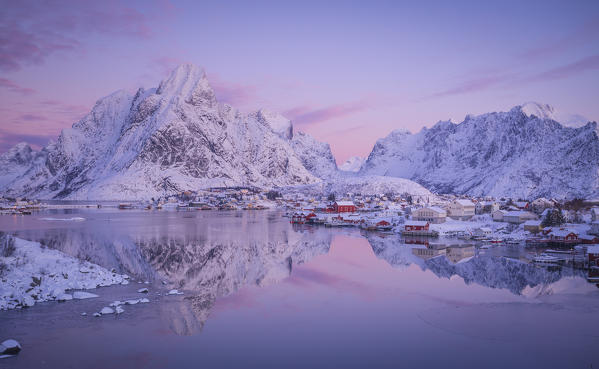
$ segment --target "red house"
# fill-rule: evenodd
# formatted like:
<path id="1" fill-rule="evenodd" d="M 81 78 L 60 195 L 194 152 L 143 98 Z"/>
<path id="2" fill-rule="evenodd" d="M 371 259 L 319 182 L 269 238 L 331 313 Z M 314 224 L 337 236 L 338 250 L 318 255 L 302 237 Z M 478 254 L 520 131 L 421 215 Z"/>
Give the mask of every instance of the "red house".
<path id="1" fill-rule="evenodd" d="M 429 229 L 429 223 L 425 221 L 410 221 L 405 223 L 404 228 L 405 231 L 428 231 Z"/>
<path id="2" fill-rule="evenodd" d="M 356 208 L 355 204 L 351 201 L 336 201 L 333 205 L 333 211 L 337 213 L 348 212 L 355 212 Z"/>

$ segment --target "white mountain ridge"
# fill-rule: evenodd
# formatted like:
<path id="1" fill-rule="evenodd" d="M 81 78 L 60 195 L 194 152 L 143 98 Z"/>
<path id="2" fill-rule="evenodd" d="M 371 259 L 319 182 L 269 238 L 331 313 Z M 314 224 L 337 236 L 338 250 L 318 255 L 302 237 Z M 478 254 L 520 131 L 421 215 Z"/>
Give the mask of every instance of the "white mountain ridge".
<path id="1" fill-rule="evenodd" d="M 354 156 L 352 157 L 351 157 L 347 160 L 341 165 L 339 167 L 340 170 L 350 172 L 358 172 L 365 161 L 365 159 L 359 156 Z"/>
<path id="2" fill-rule="evenodd" d="M 156 89 L 139 89 L 134 96 L 121 90 L 99 100 L 90 113 L 41 150 L 33 151 L 27 144 L 19 144 L 0 156 L 0 195 L 16 197 L 98 200 L 144 200 L 187 190 L 195 190 L 218 186 L 255 186 L 263 188 L 297 188 L 317 192 L 352 192 L 368 194 L 391 192 L 430 196 L 426 187 L 441 192 L 520 197 L 585 197 L 598 195 L 599 142 L 594 121 L 578 128 L 565 127 L 555 120 L 555 110 L 549 106 L 533 103 L 518 106 L 507 112 L 468 116 L 462 123 L 440 122 L 415 134 L 400 129 L 377 141 L 367 160 L 361 166 L 358 158 L 338 169 L 329 145 L 301 132 L 294 132 L 292 122 L 278 113 L 262 110 L 246 114 L 217 101 L 203 70 L 190 64 L 178 66 Z"/>
<path id="3" fill-rule="evenodd" d="M 411 179 L 434 191 L 445 193 L 467 194 L 475 196 L 506 196 L 532 199 L 540 197 L 572 198 L 577 197 L 587 198 L 599 195 L 599 141 L 596 122 L 590 122 L 579 128 L 566 127 L 553 119 L 554 110 L 549 105 L 533 104 L 513 107 L 509 112 L 489 113 L 476 116 L 468 115 L 463 122 L 457 124 L 450 121 L 442 121 L 415 134 L 402 130 L 394 131 L 386 137 L 378 140 L 360 171 L 360 175 L 373 174 Z"/>
<path id="4" fill-rule="evenodd" d="M 178 66 L 157 88 L 147 89 L 140 88 L 134 96 L 124 91 L 118 91 L 99 100 L 90 113 L 70 128 L 62 131 L 57 141 L 49 144 L 37 153 L 26 144 L 20 144 L 0 156 L 0 193 L 6 196 L 48 199 L 54 198 L 78 200 L 144 200 L 183 191 L 225 186 L 255 186 L 263 188 L 278 188 L 318 184 L 336 178 L 338 169 L 328 144 L 319 142 L 307 134 L 294 131 L 290 120 L 277 113 L 264 110 L 244 114 L 228 105 L 218 102 L 203 70 L 191 64 Z M 409 180 L 385 181 L 400 184 L 408 190 L 411 184 L 417 191 L 427 190 Z"/>

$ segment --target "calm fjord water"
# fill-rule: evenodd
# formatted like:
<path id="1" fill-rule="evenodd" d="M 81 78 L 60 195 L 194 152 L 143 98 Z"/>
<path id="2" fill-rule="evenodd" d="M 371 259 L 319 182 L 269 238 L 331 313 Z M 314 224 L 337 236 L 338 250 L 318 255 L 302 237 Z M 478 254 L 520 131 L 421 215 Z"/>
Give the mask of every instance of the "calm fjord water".
<path id="1" fill-rule="evenodd" d="M 15 338 L 24 346 L 20 356 L 0 361 L 0 367 L 23 368 L 57 367 L 64 368 L 217 368 L 221 367 L 292 368 L 386 368 L 409 367 L 462 368 L 466 367 L 499 368 L 507 367 L 582 368 L 599 367 L 599 289 L 585 280 L 582 273 L 567 269 L 544 269 L 518 260 L 525 251 L 514 247 L 483 251 L 466 247 L 454 249 L 445 257 L 430 258 L 419 251 L 423 246 L 406 245 L 398 236 L 347 230 L 292 226 L 277 212 L 244 211 L 232 212 L 155 212 L 84 209 L 38 213 L 31 216 L 0 216 L 0 230 L 25 238 L 133 276 L 136 281 L 150 281 L 150 304 L 126 306 L 122 315 L 93 318 L 90 314 L 113 301 L 138 296 L 137 289 L 148 285 L 136 283 L 97 289 L 100 298 L 62 303 L 43 303 L 26 310 L 0 312 L 0 339 Z M 163 296 L 170 287 L 184 290 L 185 296 Z M 83 221 L 56 220 L 83 216 Z"/>

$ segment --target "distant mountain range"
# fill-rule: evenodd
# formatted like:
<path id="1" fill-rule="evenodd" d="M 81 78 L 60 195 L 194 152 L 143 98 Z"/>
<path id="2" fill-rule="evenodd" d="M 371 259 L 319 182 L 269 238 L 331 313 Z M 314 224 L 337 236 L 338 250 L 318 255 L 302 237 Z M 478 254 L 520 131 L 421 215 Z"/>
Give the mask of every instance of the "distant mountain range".
<path id="1" fill-rule="evenodd" d="M 506 196 L 526 198 L 549 197 L 567 198 L 580 197 L 595 197 L 599 195 L 599 141 L 596 121 L 577 128 L 566 127 L 552 118 L 552 107 L 533 103 L 514 107 L 508 112 L 490 113 L 477 116 L 467 116 L 463 122 L 456 124 L 449 121 L 442 121 L 415 134 L 402 130 L 394 131 L 386 137 L 378 140 L 360 171 L 360 175 L 371 174 L 408 178 L 434 191 L 445 193 L 467 194 L 477 196 Z"/>
<path id="2" fill-rule="evenodd" d="M 367 160 L 356 157 L 338 168 L 329 146 L 302 132 L 295 132 L 290 120 L 277 113 L 261 110 L 246 114 L 218 101 L 202 68 L 187 64 L 178 67 L 156 88 L 138 90 L 134 95 L 121 90 L 99 100 L 90 113 L 41 150 L 35 151 L 22 142 L 0 156 L 0 193 L 6 196 L 42 198 L 106 200 L 111 199 L 148 199 L 179 192 L 219 186 L 255 186 L 265 188 L 301 187 L 336 192 L 396 191 L 422 195 L 431 195 L 423 186 L 439 192 L 522 197 L 585 197 L 598 195 L 599 141 L 595 122 L 576 128 L 565 127 L 553 119 L 551 107 L 538 105 L 519 106 L 506 113 L 491 113 L 475 117 L 469 116 L 461 123 L 441 122 L 416 134 L 397 130 L 377 142 Z"/>

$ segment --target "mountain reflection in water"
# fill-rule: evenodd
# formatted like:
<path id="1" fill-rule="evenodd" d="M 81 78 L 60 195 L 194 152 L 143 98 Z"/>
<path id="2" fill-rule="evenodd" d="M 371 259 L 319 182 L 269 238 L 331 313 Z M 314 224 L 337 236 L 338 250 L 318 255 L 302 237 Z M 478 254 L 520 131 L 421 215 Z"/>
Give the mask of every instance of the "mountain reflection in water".
<path id="1" fill-rule="evenodd" d="M 585 277 L 581 272 L 566 268 L 543 268 L 512 258 L 495 255 L 479 254 L 473 245 L 457 245 L 450 247 L 439 247 L 432 245 L 407 244 L 398 235 L 361 232 L 355 229 L 343 230 L 307 226 L 293 227 L 277 212 L 246 212 L 208 212 L 180 213 L 100 212 L 83 214 L 87 221 L 76 224 L 48 224 L 33 218 L 18 226 L 2 224 L 4 228 L 21 237 L 38 241 L 47 246 L 77 257 L 159 285 L 184 291 L 185 295 L 160 304 L 161 314 L 175 333 L 182 335 L 190 335 L 202 330 L 217 299 L 228 296 L 247 286 L 267 286 L 281 282 L 293 274 L 294 268 L 319 256 L 328 254 L 334 237 L 340 234 L 366 238 L 374 255 L 394 268 L 403 269 L 415 264 L 423 271 L 430 271 L 440 278 L 460 277 L 468 284 L 508 290 L 514 294 L 536 295 L 545 293 L 548 286 L 565 277 Z"/>

